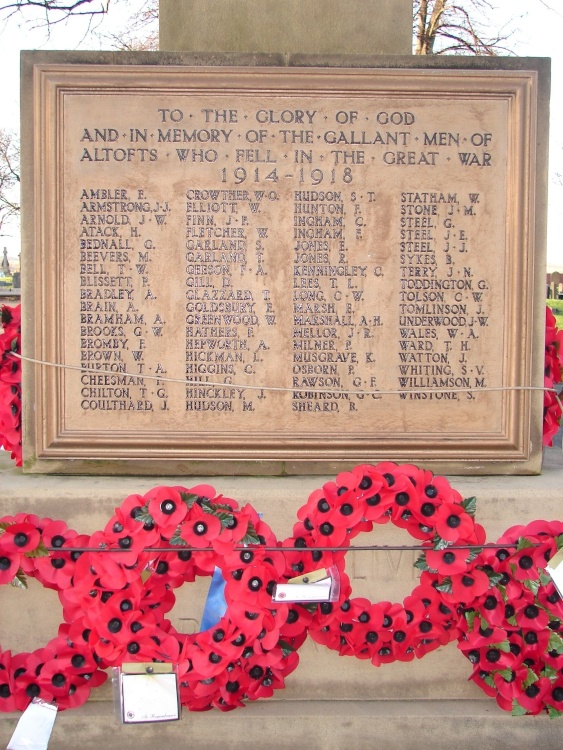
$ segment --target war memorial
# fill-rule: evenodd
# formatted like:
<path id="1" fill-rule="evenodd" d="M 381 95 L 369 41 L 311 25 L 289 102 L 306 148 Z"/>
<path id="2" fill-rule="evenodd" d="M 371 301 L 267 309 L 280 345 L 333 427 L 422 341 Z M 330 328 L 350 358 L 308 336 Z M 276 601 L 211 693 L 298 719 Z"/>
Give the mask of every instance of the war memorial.
<path id="1" fill-rule="evenodd" d="M 436 533 L 442 538 L 426 561 L 456 543 L 474 548 L 501 538 L 513 554 L 511 527 L 562 519 L 562 457 L 542 449 L 549 60 L 524 58 L 412 57 L 409 0 L 336 3 L 211 0 L 160 1 L 160 52 L 22 52 L 22 213 L 23 469 L 0 457 L 2 514 L 61 519 L 78 534 L 70 546 L 90 546 L 102 528 L 136 567 L 143 554 L 154 574 L 142 583 L 108 562 L 89 569 L 75 552 L 75 584 L 52 571 L 29 582 L 29 591 L 3 586 L 0 613 L 3 649 L 28 653 L 55 636 L 65 610 L 68 644 L 92 629 L 78 612 L 121 598 L 88 676 L 93 685 L 87 703 L 60 711 L 52 733 L 51 748 L 123 747 L 279 748 L 306 744 L 313 748 L 450 748 L 463 737 L 486 748 L 560 747 L 561 719 L 514 715 L 494 697 L 499 686 L 476 675 L 472 649 L 457 649 L 452 613 L 458 588 L 420 592 L 420 544 Z M 200 634 L 210 574 L 225 559 L 227 604 L 245 626 L 229 648 L 219 645 L 230 632 L 211 630 L 204 666 L 183 646 L 177 654 L 183 712 L 180 721 L 117 722 L 110 682 L 96 686 L 102 666 L 117 663 L 112 638 L 122 628 L 137 587 L 144 628 L 155 628 L 150 648 L 141 638 L 128 642 L 128 655 L 152 652 L 154 665 L 174 632 Z M 278 539 L 290 548 L 285 557 L 273 550 L 260 569 L 307 576 L 310 559 L 342 574 L 342 620 L 328 620 L 333 604 L 294 608 L 280 624 L 258 575 L 235 544 L 275 546 Z M 464 499 L 449 531 L 431 521 L 412 530 L 413 493 L 427 492 L 418 512 L 432 515 L 451 486 Z M 154 525 L 181 547 L 191 569 L 180 582 L 168 557 L 154 564 Z M 381 614 L 382 623 L 395 621 L 392 647 L 369 651 L 378 634 L 367 627 L 363 649 L 348 635 Z M 481 635 L 492 663 L 517 643 L 492 637 L 484 620 Z M 15 710 L 0 715 L 0 741 L 8 742 L 20 716 Z M 212 558 L 188 548 L 232 530 L 230 540 L 215 544 Z M 499 584 L 489 558 L 464 586 L 477 588 L 485 576 Z M 135 539 L 121 536 L 129 514 L 145 520 Z M 349 529 L 365 532 L 351 545 L 373 547 L 341 553 Z M 408 624 L 420 617 L 426 638 L 410 641 Z M 374 509 L 393 486 L 394 504 L 382 515 Z M 317 518 L 325 542 L 308 545 Z M 321 518 L 331 505 L 339 511 L 340 525 Z M 52 686 L 62 688 L 69 675 L 54 670 Z M 158 620 L 166 599 L 171 629 Z M 418 611 L 436 605 L 437 623 Z M 281 643 L 278 663 L 266 655 Z M 501 606 L 491 593 L 484 608 Z M 547 671 L 535 680 L 547 691 Z M 304 546 L 330 549 L 301 554 Z M 345 501 L 353 481 L 356 500 Z M 231 563 L 236 553 L 249 569 Z"/>

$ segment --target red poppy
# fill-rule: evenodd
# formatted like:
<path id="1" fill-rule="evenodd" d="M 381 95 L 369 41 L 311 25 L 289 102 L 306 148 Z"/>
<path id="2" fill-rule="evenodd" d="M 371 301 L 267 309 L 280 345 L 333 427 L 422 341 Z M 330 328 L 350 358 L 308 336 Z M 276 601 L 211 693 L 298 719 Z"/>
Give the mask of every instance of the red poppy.
<path id="1" fill-rule="evenodd" d="M 486 592 L 490 586 L 490 582 L 486 573 L 476 568 L 474 568 L 464 573 L 457 574 L 451 576 L 453 596 L 458 603 L 469 603 Z"/>
<path id="2" fill-rule="evenodd" d="M 563 712 L 563 676 L 561 676 L 553 682 L 550 690 L 544 698 L 545 703 L 558 711 Z"/>
<path id="3" fill-rule="evenodd" d="M 187 504 L 183 501 L 178 491 L 170 487 L 156 487 L 145 494 L 145 500 L 148 500 L 148 512 L 158 527 L 160 532 L 164 537 L 169 538 L 173 535 L 178 526 L 186 516 L 188 512 Z"/>
<path id="4" fill-rule="evenodd" d="M 442 575 L 454 575 L 466 572 L 469 568 L 467 561 L 469 551 L 465 549 L 461 550 L 455 548 L 449 547 L 443 550 L 429 550 L 425 552 L 426 561 L 431 570 L 435 571 Z"/>
<path id="5" fill-rule="evenodd" d="M 474 522 L 472 517 L 466 512 L 462 506 L 457 504 L 448 502 L 441 505 L 438 510 L 433 520 L 435 524 L 437 534 L 442 538 L 450 542 L 455 543 L 462 539 L 466 539 L 472 532 L 474 527 Z"/>
<path id="6" fill-rule="evenodd" d="M 40 541 L 40 533 L 37 528 L 28 523 L 16 523 L 8 526 L 0 537 L 0 554 L 11 553 L 18 553 L 22 554 L 34 550 L 38 545 Z"/>
<path id="7" fill-rule="evenodd" d="M 14 578 L 20 566 L 21 556 L 20 554 L 16 552 L 8 553 L 0 549 L 0 584 L 10 583 Z"/>
<path id="8" fill-rule="evenodd" d="M 516 699 L 518 704 L 527 710 L 530 715 L 537 715 L 544 709 L 544 702 L 548 695 L 551 688 L 551 682 L 549 678 L 544 677 L 540 677 L 537 681 L 525 688 Z"/>
<path id="9" fill-rule="evenodd" d="M 219 519 L 214 515 L 204 512 L 200 505 L 194 503 L 183 523 L 182 523 L 180 535 L 186 541 L 193 547 L 200 548 L 209 546 L 213 540 L 217 538 L 221 532 L 222 527 Z"/>
<path id="10" fill-rule="evenodd" d="M 15 699 L 17 710 L 24 710 L 33 698 L 40 698 L 49 702 L 53 701 L 54 697 L 51 686 L 41 679 L 41 671 L 44 661 L 42 650 L 40 649 L 31 653 L 25 653 L 19 654 L 13 658 L 15 694 Z"/>
<path id="11" fill-rule="evenodd" d="M 548 626 L 550 618 L 546 611 L 536 604 L 531 601 L 524 601 L 521 605 L 516 608 L 515 617 L 518 624 L 524 631 L 531 630 L 542 630 Z"/>
<path id="12" fill-rule="evenodd" d="M 0 647 L 0 711 L 5 712 L 10 712 L 16 710 L 15 691 L 15 685 L 13 679 L 12 659 L 10 651 L 2 651 Z"/>

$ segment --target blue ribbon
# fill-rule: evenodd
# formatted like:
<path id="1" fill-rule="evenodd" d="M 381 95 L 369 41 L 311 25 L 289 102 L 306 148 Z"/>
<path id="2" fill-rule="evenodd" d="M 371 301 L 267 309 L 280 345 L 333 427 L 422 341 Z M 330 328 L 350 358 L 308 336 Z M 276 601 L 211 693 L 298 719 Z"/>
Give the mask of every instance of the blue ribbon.
<path id="1" fill-rule="evenodd" d="M 201 630 L 204 631 L 215 626 L 220 620 L 226 612 L 227 606 L 224 594 L 226 582 L 219 567 L 215 567 L 214 573 L 211 581 L 205 605 L 201 623 Z"/>

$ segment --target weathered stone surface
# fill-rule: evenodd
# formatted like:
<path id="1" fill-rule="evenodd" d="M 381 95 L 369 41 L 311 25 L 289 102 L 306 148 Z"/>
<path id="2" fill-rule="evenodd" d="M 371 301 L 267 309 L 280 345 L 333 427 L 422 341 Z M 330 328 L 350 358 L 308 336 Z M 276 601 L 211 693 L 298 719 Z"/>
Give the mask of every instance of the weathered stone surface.
<path id="1" fill-rule="evenodd" d="M 309 67 L 199 67 L 168 65 L 171 55 L 137 56 L 76 56 L 29 53 L 24 58 L 26 108 L 34 101 L 33 128 L 25 128 L 26 151 L 39 157 L 25 167 L 26 255 L 33 254 L 32 273 L 27 273 L 24 354 L 54 366 L 25 368 L 25 469 L 33 472 L 243 474 L 325 474 L 368 459 L 409 460 L 453 473 L 537 473 L 541 459 L 543 290 L 540 273 L 544 240 L 546 65 L 538 61 L 497 62 L 498 70 L 478 63 L 428 65 L 398 57 L 396 67 L 321 68 L 309 57 Z"/>
<path id="2" fill-rule="evenodd" d="M 185 0 L 179 13 L 177 0 L 161 0 L 159 22 L 160 27 L 159 42 L 160 50 L 265 52 L 410 54 L 412 42 L 412 4 L 410 0 L 350 0 L 344 5 L 336 0 L 203 0 Z"/>
<path id="3" fill-rule="evenodd" d="M 172 749 L 187 747 L 203 750 L 246 750 L 250 747 L 277 750 L 290 747 L 306 747 L 312 750 L 341 750 L 344 746 L 360 750 L 384 747 L 388 750 L 446 750 L 467 745 L 485 750 L 511 750 L 534 747 L 544 750 L 561 750 L 561 729 L 559 722 L 546 716 L 514 718 L 499 709 L 493 702 L 481 700 L 421 700 L 368 700 L 361 701 L 263 701 L 226 714 L 217 712 L 185 713 L 178 723 L 118 726 L 109 703 L 91 703 L 58 716 L 50 745 L 55 750 L 97 750 L 101 747 L 125 750 L 149 750 L 165 745 Z M 0 742 L 7 743 L 16 724 L 18 715 L 0 715 Z"/>

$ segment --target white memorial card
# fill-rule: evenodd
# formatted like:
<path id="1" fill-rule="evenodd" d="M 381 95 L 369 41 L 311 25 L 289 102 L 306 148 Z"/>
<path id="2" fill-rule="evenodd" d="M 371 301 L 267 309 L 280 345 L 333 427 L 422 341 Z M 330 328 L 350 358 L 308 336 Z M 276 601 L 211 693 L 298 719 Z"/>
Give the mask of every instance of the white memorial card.
<path id="1" fill-rule="evenodd" d="M 22 714 L 6 750 L 47 750 L 57 713 L 57 706 L 46 702 L 35 697 Z"/>

